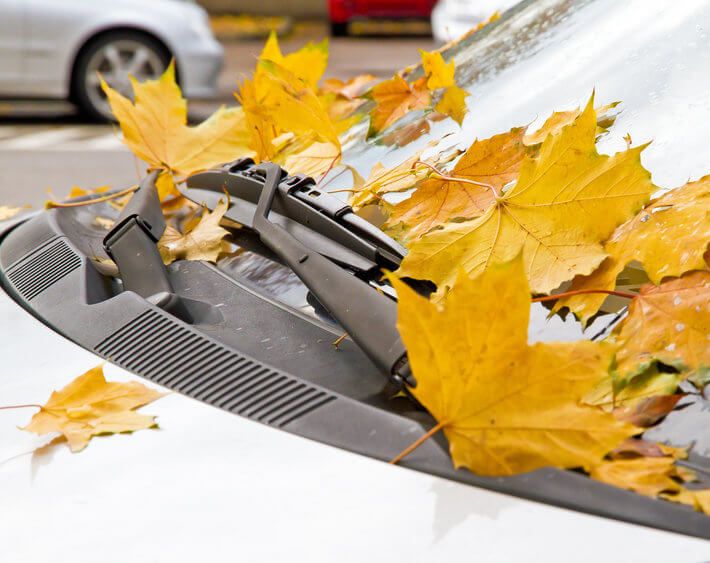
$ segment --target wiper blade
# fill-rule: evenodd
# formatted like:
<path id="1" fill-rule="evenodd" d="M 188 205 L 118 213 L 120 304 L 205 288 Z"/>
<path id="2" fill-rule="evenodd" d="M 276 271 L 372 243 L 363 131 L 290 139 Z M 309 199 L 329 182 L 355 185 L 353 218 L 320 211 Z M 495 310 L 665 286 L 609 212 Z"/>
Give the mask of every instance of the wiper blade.
<path id="1" fill-rule="evenodd" d="M 371 224 L 355 214 L 350 206 L 332 195 L 317 190 L 312 179 L 302 175 L 289 176 L 281 170 L 269 220 L 279 225 L 305 245 L 333 261 L 362 275 L 372 274 L 378 276 L 382 268 L 393 270 L 397 268 L 406 252 L 404 248 Z M 186 187 L 180 187 L 181 194 L 213 210 L 226 191 L 231 196 L 231 206 L 224 216 L 248 228 L 252 228 L 257 205 L 264 187 L 265 172 L 250 159 L 241 159 L 216 169 L 196 174 L 189 178 Z"/>

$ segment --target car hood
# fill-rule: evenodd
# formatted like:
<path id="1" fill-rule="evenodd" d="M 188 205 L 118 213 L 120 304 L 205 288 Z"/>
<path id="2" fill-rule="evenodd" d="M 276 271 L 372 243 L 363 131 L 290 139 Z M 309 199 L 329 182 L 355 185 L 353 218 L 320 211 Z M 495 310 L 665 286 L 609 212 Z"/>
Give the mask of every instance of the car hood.
<path id="1" fill-rule="evenodd" d="M 53 436 L 39 437 L 18 429 L 30 420 L 32 409 L 7 410 L 0 413 L 0 495 L 4 500 L 0 519 L 0 535 L 4 561 L 55 561 L 92 562 L 224 560 L 225 554 L 246 561 L 306 560 L 315 561 L 437 561 L 465 553 L 477 561 L 516 561 L 543 553 L 546 561 L 567 561 L 573 552 L 577 561 L 633 561 L 640 546 L 654 545 L 643 557 L 648 562 L 676 560 L 680 552 L 686 561 L 708 558 L 710 546 L 704 541 L 560 509 L 468 486 L 387 464 L 281 432 L 177 394 L 170 394 L 142 410 L 158 416 L 160 429 L 94 439 L 84 452 L 72 454 L 64 444 L 49 445 Z M 44 402 L 50 394 L 99 362 L 98 358 L 49 329 L 0 291 L 0 336 L 5 344 L 0 390 L 3 405 Z M 105 365 L 108 380 L 141 380 L 116 366 Z"/>

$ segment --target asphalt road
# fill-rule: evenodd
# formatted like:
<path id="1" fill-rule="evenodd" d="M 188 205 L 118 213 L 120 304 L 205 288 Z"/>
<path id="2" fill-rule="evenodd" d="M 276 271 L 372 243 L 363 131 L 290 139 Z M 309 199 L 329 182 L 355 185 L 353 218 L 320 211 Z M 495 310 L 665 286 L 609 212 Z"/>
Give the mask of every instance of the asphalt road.
<path id="1" fill-rule="evenodd" d="M 87 123 L 68 103 L 0 102 L 0 205 L 41 207 L 48 198 L 48 189 L 58 198 L 65 196 L 74 185 L 90 188 L 106 185 L 117 188 L 135 183 L 144 167 L 121 144 L 116 126 Z M 398 38 L 331 38 L 329 68 L 326 76 L 346 78 L 363 73 L 370 73 L 383 78 L 418 60 L 418 48 L 429 49 L 434 47 L 433 40 L 424 37 Z M 220 99 L 210 102 L 199 101 L 191 104 L 191 121 L 202 120 L 221 103 L 235 104 L 232 93 L 239 79 L 252 71 L 264 41 L 250 40 L 225 44 L 225 67 L 219 79 Z M 281 43 L 285 52 L 295 49 L 310 39 L 319 40 L 325 34 L 321 26 L 306 27 Z"/>

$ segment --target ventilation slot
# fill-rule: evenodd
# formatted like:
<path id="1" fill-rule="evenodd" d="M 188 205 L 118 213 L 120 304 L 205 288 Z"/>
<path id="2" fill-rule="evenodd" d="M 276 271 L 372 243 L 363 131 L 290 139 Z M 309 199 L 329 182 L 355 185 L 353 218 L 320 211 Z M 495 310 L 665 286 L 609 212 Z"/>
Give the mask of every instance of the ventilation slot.
<path id="1" fill-rule="evenodd" d="M 182 325 L 177 321 L 154 310 L 148 310 L 95 346 L 96 353 L 148 379 L 229 411 L 275 426 L 284 426 L 304 416 L 336 398 L 333 394 L 239 354 Z"/>
<path id="2" fill-rule="evenodd" d="M 62 239 L 40 252 L 21 262 L 9 272 L 8 278 L 17 291 L 27 300 L 32 300 L 58 281 L 76 269 L 81 265 L 81 259 Z"/>

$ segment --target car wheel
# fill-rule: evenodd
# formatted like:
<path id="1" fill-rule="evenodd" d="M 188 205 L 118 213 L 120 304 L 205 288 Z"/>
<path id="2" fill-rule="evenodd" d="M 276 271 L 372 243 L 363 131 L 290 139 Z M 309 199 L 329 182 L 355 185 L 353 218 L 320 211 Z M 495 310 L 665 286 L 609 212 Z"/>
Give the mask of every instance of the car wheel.
<path id="1" fill-rule="evenodd" d="M 137 32 L 116 32 L 101 36 L 82 50 L 76 62 L 72 82 L 72 99 L 88 117 L 97 120 L 114 120 L 113 116 L 105 94 L 101 88 L 99 75 L 113 88 L 125 96 L 132 98 L 132 90 L 129 75 L 140 81 L 159 77 L 170 62 L 170 55 L 160 43 L 148 36 Z"/>
<path id="2" fill-rule="evenodd" d="M 330 28 L 331 36 L 336 37 L 344 37 L 348 35 L 348 22 L 330 22 Z"/>

